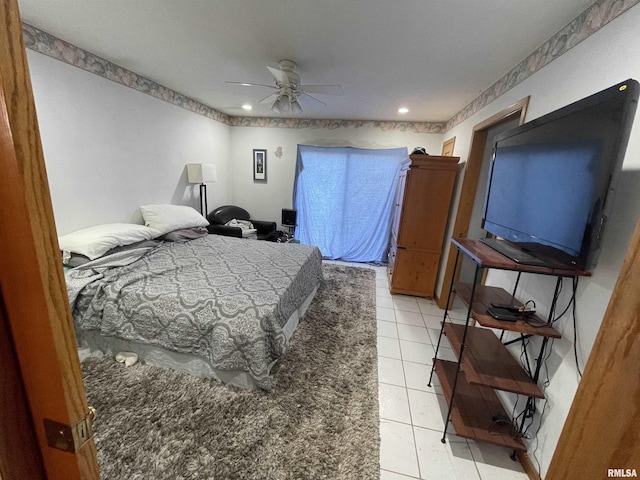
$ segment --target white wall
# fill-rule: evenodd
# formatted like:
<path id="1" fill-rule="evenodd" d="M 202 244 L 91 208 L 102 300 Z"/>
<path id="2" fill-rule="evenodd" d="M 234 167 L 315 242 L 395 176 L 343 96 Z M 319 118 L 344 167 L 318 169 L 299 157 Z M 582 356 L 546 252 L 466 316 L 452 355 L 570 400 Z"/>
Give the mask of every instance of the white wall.
<path id="1" fill-rule="evenodd" d="M 226 203 L 231 199 L 229 152 L 230 127 L 151 97 L 49 57 L 28 50 L 28 59 L 58 235 L 100 223 L 140 221 L 138 205 L 160 203 L 184 204 L 199 209 L 199 191 L 186 182 L 185 163 L 213 163 L 217 165 L 218 183 L 207 186 L 209 206 Z"/>
<path id="2" fill-rule="evenodd" d="M 198 189 L 186 183 L 185 163 L 213 163 L 217 165 L 218 183 L 208 185 L 208 210 L 224 204 L 235 204 L 246 208 L 254 218 L 280 222 L 282 208 L 291 208 L 297 145 L 353 146 L 367 148 L 407 147 L 410 153 L 416 146 L 424 147 L 432 154 L 440 154 L 443 138 L 442 134 L 426 134 L 367 127 L 324 129 L 306 128 L 302 129 L 247 127 L 231 127 L 190 112 L 28 49 L 28 58 L 58 235 L 99 223 L 141 221 L 137 206 L 152 203 L 186 204 L 198 208 Z M 253 183 L 253 148 L 267 149 L 267 183 Z M 275 156 L 281 146 L 282 157 Z"/>
<path id="3" fill-rule="evenodd" d="M 388 148 L 407 147 L 409 153 L 417 146 L 425 147 L 428 153 L 439 155 L 442 149 L 443 135 L 395 131 L 384 131 L 379 128 L 370 127 L 325 129 L 306 128 L 302 129 L 250 127 L 234 127 L 231 136 L 231 161 L 233 172 L 233 203 L 246 209 L 254 219 L 281 222 L 281 208 L 291 208 L 297 149 L 297 144 L 323 146 L 351 146 L 363 148 Z M 253 149 L 267 149 L 267 183 L 253 183 Z M 278 159 L 275 151 L 280 147 L 283 155 Z"/>
<path id="4" fill-rule="evenodd" d="M 640 6 L 632 9 L 609 24 L 471 117 L 445 134 L 447 138 L 456 135 L 455 154 L 465 160 L 469 150 L 473 126 L 524 97 L 531 95 L 526 121 L 528 121 L 629 78 L 640 79 L 640 50 L 632 46 L 640 44 Z M 581 278 L 577 298 L 577 347 L 580 366 L 583 370 L 592 347 L 625 255 L 631 235 L 640 214 L 640 117 L 637 113 L 623 166 L 623 173 L 614 204 L 614 213 L 609 221 L 599 262 L 591 277 Z M 573 357 L 574 332 L 571 317 L 566 316 L 557 325 L 564 338 L 554 342 L 547 365 L 550 383 L 546 389 L 547 403 L 537 440 L 530 440 L 529 454 L 534 455 L 540 464 L 543 476 L 547 470 L 578 385 L 579 377 Z M 539 310 L 546 313 L 553 293 L 554 279 L 524 274 L 518 294 L 521 300 L 534 299 Z M 511 272 L 490 271 L 487 284 L 503 286 L 509 291 L 515 277 Z M 570 297 L 570 283 L 566 281 L 559 305 L 563 309 Z M 539 414 L 529 432 L 537 433 Z M 515 396 L 508 396 L 507 401 L 512 402 Z M 537 404 L 542 410 L 543 401 Z M 519 347 L 513 351 L 519 355 Z"/>

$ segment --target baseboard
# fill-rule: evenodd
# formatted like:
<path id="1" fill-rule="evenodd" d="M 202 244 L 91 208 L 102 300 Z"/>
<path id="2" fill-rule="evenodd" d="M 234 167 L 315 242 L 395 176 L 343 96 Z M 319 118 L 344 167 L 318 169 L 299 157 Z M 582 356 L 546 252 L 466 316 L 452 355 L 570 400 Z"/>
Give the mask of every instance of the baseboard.
<path id="1" fill-rule="evenodd" d="M 522 465 L 525 472 L 528 476 L 530 480 L 542 480 L 542 479 L 534 464 L 527 452 L 517 452 L 516 456 L 518 460 Z"/>
<path id="2" fill-rule="evenodd" d="M 434 301 L 437 305 L 439 308 L 444 310 L 446 306 L 446 298 L 441 297 L 441 296 L 436 293 L 434 293 Z"/>
<path id="3" fill-rule="evenodd" d="M 440 297 L 437 292 L 434 292 L 434 296 L 433 299 L 435 303 L 439 306 L 440 306 Z"/>

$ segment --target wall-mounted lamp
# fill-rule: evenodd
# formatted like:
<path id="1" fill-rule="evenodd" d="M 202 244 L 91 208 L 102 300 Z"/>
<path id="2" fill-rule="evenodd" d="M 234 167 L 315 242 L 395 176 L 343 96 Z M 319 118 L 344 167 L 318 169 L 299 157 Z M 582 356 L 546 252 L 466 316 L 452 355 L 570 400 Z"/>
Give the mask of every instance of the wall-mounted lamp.
<path id="1" fill-rule="evenodd" d="M 208 212 L 206 183 L 217 183 L 217 174 L 216 165 L 212 164 L 186 164 L 187 172 L 188 182 L 192 184 L 200 184 L 200 212 L 204 217 Z"/>

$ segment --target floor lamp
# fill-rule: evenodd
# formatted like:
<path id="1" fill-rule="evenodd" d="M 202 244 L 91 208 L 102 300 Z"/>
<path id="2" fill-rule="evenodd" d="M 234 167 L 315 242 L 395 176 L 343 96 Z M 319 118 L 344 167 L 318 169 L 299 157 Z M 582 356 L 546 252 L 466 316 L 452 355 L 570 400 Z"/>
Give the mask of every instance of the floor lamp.
<path id="1" fill-rule="evenodd" d="M 192 184 L 199 184 L 200 188 L 200 212 L 204 217 L 208 212 L 206 183 L 217 183 L 217 175 L 216 166 L 213 164 L 187 164 L 187 172 L 188 182 Z"/>

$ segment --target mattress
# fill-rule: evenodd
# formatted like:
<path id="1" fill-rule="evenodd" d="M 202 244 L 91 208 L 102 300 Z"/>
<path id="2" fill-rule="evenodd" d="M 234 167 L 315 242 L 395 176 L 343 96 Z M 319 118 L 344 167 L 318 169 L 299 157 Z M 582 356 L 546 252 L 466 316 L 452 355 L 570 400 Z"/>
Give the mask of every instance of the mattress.
<path id="1" fill-rule="evenodd" d="M 254 386 L 267 390 L 272 388 L 272 371 L 289 347 L 289 341 L 298 321 L 313 297 L 322 278 L 321 254 L 315 246 L 266 242 L 212 235 L 182 243 L 167 243 L 142 251 L 125 252 L 91 262 L 67 272 L 66 278 L 79 346 L 104 352 L 133 351 L 149 363 L 173 368 L 243 386 Z"/>

